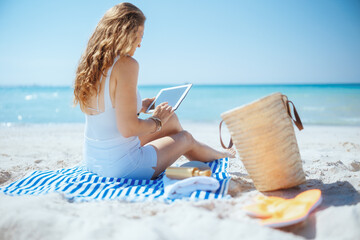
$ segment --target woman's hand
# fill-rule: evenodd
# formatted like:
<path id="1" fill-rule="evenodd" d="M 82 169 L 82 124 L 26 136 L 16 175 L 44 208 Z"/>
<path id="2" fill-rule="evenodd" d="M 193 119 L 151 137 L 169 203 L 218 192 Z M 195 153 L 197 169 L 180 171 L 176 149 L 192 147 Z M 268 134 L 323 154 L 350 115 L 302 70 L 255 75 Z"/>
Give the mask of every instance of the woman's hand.
<path id="1" fill-rule="evenodd" d="M 145 113 L 148 108 L 150 105 L 155 99 L 155 97 L 151 98 L 146 98 L 142 100 L 142 108 L 140 112 L 141 113 Z"/>
<path id="2" fill-rule="evenodd" d="M 153 117 L 159 118 L 164 126 L 164 124 L 165 124 L 174 113 L 175 110 L 170 106 L 169 106 L 167 102 L 166 102 L 159 104 L 155 109 L 153 115 Z"/>

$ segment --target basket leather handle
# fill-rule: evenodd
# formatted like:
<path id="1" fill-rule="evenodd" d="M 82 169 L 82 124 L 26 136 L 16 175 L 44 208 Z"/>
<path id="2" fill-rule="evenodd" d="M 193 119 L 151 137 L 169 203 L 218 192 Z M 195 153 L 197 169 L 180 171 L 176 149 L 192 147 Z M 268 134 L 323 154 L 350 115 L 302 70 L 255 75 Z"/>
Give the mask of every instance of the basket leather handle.
<path id="1" fill-rule="evenodd" d="M 304 129 L 303 125 L 295 107 L 295 106 L 292 101 L 288 100 L 287 96 L 286 95 L 282 95 L 287 98 L 286 99 L 285 102 L 288 114 L 293 121 L 294 123 L 300 131 Z M 289 104 L 290 102 L 293 108 L 293 112 L 295 117 L 295 120 L 291 113 L 290 104 Z"/>
<path id="2" fill-rule="evenodd" d="M 230 141 L 228 147 L 225 146 L 222 139 L 221 132 L 222 122 L 223 124 L 224 120 L 222 120 L 219 125 L 219 133 L 221 146 L 225 149 L 229 149 L 233 146 L 233 142 L 231 138 L 230 137 Z"/>

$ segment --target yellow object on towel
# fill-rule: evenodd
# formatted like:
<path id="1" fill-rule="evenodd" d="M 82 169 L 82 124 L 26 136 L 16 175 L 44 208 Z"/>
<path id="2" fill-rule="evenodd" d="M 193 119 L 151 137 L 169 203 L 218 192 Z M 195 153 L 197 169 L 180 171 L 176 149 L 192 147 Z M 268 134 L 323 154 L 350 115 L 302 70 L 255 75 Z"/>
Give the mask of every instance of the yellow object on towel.
<path id="1" fill-rule="evenodd" d="M 211 175 L 211 170 L 200 170 L 196 167 L 168 167 L 165 172 L 166 176 L 171 179 L 184 179 L 189 177 L 200 176 L 206 176 L 210 177 Z"/>
<path id="2" fill-rule="evenodd" d="M 312 189 L 299 194 L 295 198 L 291 199 L 286 199 L 278 197 L 274 197 L 258 196 L 256 199 L 256 204 L 246 206 L 244 209 L 249 216 L 255 217 L 262 218 L 261 224 L 265 226 L 278 228 L 279 227 L 283 227 L 297 223 L 302 221 L 306 219 L 310 212 L 320 205 L 322 201 L 321 192 L 319 189 Z"/>

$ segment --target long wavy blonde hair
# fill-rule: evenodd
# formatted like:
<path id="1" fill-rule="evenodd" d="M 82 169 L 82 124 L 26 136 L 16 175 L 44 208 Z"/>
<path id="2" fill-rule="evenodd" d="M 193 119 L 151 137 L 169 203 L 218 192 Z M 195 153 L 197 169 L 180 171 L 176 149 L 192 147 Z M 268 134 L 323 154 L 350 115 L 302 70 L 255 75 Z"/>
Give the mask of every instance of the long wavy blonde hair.
<path id="1" fill-rule="evenodd" d="M 100 75 L 106 75 L 105 70 L 112 65 L 116 56 L 120 56 L 120 57 L 128 55 L 137 39 L 137 33 L 139 26 L 143 26 L 146 19 L 142 11 L 132 4 L 130 3 L 121 3 L 108 10 L 98 24 L 88 43 L 87 47 L 79 62 L 76 74 L 74 86 L 74 105 L 80 104 L 81 109 L 88 107 L 88 99 L 96 93 L 100 87 Z"/>

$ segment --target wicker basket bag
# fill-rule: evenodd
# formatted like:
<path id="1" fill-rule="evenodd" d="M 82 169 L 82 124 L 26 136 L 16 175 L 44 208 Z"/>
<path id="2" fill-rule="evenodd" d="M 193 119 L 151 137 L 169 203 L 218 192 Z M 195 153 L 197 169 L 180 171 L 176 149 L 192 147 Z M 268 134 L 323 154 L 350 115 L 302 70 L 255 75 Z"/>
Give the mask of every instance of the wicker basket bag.
<path id="1" fill-rule="evenodd" d="M 221 114 L 222 119 L 226 124 L 229 130 L 232 140 L 228 147 L 223 144 L 221 137 L 221 121 L 220 126 L 220 140 L 223 147 L 230 148 L 233 141 L 241 159 L 255 186 L 260 191 L 269 191 L 293 187 L 305 182 L 305 175 L 303 171 L 302 164 L 292 121 L 301 131 L 303 128 L 301 121 L 293 103 L 284 95 L 280 93 L 274 93 L 249 104 L 230 110 Z M 290 109 L 290 103 L 293 107 L 294 119 Z"/>

